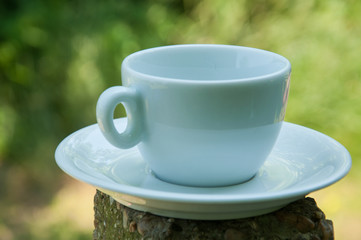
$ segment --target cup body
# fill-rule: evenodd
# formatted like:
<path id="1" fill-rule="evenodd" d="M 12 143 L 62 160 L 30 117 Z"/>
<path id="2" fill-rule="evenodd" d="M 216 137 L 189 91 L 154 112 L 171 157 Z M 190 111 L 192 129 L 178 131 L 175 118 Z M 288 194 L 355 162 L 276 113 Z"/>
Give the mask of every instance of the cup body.
<path id="1" fill-rule="evenodd" d="M 218 45 L 177 45 L 144 50 L 133 54 L 124 59 L 122 66 L 122 83 L 125 88 L 135 89 L 137 96 L 136 110 L 138 114 L 131 118 L 139 118 L 139 129 L 138 147 L 141 154 L 156 176 L 164 181 L 183 185 L 207 187 L 223 186 L 244 182 L 253 177 L 264 162 L 274 146 L 284 119 L 289 87 L 290 65 L 287 59 L 277 54 L 257 49 L 236 46 Z M 127 111 L 132 107 L 125 104 Z"/>

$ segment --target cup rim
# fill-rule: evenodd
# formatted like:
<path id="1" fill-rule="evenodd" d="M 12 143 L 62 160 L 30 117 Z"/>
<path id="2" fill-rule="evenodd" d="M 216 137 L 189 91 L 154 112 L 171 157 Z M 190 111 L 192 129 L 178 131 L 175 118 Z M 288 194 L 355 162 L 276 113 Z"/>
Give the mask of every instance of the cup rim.
<path id="1" fill-rule="evenodd" d="M 283 56 L 273 52 L 261 49 L 250 47 L 234 45 L 216 44 L 179 44 L 177 45 L 170 45 L 151 48 L 138 51 L 133 53 L 129 55 L 123 60 L 121 68 L 123 72 L 127 71 L 136 76 L 143 79 L 147 79 L 156 82 L 186 84 L 195 84 L 208 85 L 234 83 L 247 83 L 251 82 L 253 83 L 266 81 L 282 75 L 288 76 L 291 71 L 291 65 L 288 59 Z M 264 54 L 272 55 L 280 60 L 285 63 L 283 67 L 276 71 L 266 74 L 250 77 L 226 79 L 208 80 L 184 79 L 169 77 L 158 76 L 146 73 L 141 72 L 134 69 L 130 66 L 129 61 L 142 55 L 148 53 L 166 49 L 175 49 L 177 48 L 224 48 L 226 49 L 233 48 L 236 50 L 245 50 L 249 51 L 260 52 Z"/>

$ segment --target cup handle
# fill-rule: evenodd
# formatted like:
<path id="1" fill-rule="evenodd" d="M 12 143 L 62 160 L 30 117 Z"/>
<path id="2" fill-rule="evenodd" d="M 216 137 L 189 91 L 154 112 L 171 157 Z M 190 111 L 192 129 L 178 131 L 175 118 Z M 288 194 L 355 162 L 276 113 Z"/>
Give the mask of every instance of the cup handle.
<path id="1" fill-rule="evenodd" d="M 119 86 L 109 88 L 102 93 L 99 98 L 97 104 L 96 109 L 97 121 L 102 133 L 109 142 L 116 147 L 125 149 L 130 148 L 134 146 L 140 142 L 142 133 L 142 124 L 141 111 L 138 92 L 132 88 Z M 115 108 L 119 104 L 123 104 L 126 110 L 128 120 L 126 128 L 122 133 L 119 133 L 115 127 L 113 117 Z"/>

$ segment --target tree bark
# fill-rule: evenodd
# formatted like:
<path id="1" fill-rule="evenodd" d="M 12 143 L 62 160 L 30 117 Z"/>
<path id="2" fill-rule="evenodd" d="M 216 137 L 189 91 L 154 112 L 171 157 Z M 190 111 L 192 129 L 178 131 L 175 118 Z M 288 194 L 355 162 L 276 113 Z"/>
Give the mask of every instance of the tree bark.
<path id="1" fill-rule="evenodd" d="M 287 240 L 329 240 L 334 239 L 333 225 L 331 220 L 325 219 L 325 214 L 318 208 L 314 199 L 309 197 L 296 201 L 277 211 L 264 215 L 240 219 L 216 221 L 206 221 L 178 219 L 158 216 L 128 208 L 117 202 L 109 196 L 97 190 L 94 200 L 94 204 L 95 218 L 94 222 L 95 228 L 93 235 L 93 240 L 118 239 L 127 239 L 131 240 L 140 239 L 150 239 L 154 240 L 163 239 L 186 240 L 184 239 L 205 240 L 211 239 L 238 240 Z"/>

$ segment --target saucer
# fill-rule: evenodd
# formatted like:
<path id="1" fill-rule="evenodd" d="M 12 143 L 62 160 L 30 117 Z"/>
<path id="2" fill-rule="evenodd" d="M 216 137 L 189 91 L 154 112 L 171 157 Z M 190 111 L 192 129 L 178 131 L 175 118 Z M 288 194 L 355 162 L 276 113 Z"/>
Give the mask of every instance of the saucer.
<path id="1" fill-rule="evenodd" d="M 312 192 L 326 187 L 336 182 L 347 174 L 351 166 L 351 158 L 348 152 L 341 144 L 329 137 L 314 130 L 291 123 L 284 122 L 278 139 L 272 152 L 254 178 L 244 183 L 232 186 L 208 188 L 190 187 L 172 184 L 157 179 L 152 173 L 136 148 L 125 149 L 118 149 L 109 144 L 100 131 L 98 125 L 91 125 L 75 132 L 62 141 L 58 147 L 55 154 L 56 162 L 62 170 L 74 178 L 94 186 L 101 191 L 109 195 L 122 204 L 134 209 L 168 217 L 205 220 L 219 220 L 241 218 L 259 215 L 274 211 Z M 126 117 L 114 121 L 119 131 L 123 131 L 127 123 Z"/>

